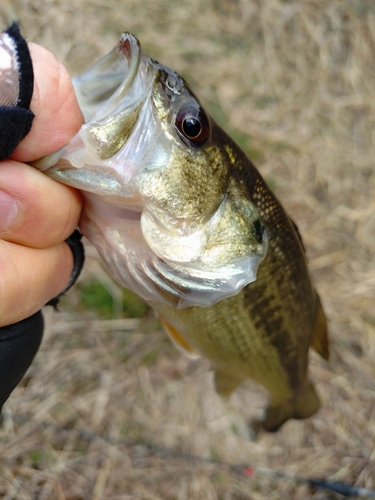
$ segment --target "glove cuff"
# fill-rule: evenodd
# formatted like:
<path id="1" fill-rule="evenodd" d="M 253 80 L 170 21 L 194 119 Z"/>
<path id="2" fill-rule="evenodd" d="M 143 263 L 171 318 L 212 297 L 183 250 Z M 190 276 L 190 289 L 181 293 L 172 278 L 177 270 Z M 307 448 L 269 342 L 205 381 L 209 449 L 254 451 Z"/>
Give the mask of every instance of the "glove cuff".
<path id="1" fill-rule="evenodd" d="M 66 288 L 63 292 L 53 299 L 49 301 L 46 305 L 52 306 L 56 309 L 59 302 L 60 297 L 68 291 L 74 284 L 78 278 L 83 267 L 85 258 L 84 247 L 82 241 L 82 234 L 77 230 L 75 230 L 70 237 L 65 240 L 65 241 L 69 246 L 72 252 L 74 261 L 74 265 L 70 280 Z"/>
<path id="2" fill-rule="evenodd" d="M 27 44 L 21 35 L 17 23 L 13 23 L 8 29 L 0 34 L 0 160 L 3 160 L 11 155 L 19 143 L 27 134 L 31 129 L 34 113 L 29 109 L 33 93 L 34 83 L 34 78 L 31 58 Z"/>

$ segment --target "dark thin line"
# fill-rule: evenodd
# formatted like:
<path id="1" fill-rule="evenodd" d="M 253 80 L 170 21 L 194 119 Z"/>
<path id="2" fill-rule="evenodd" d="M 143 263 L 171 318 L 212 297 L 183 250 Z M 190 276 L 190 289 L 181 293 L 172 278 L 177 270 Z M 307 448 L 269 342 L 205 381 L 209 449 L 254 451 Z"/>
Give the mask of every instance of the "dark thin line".
<path id="1" fill-rule="evenodd" d="M 96 439 L 100 439 L 109 444 L 114 445 L 121 445 L 127 447 L 134 447 L 139 446 L 144 448 L 154 455 L 163 459 L 174 458 L 193 462 L 197 462 L 221 466 L 230 469 L 243 477 L 250 478 L 256 473 L 307 484 L 313 487 L 331 491 L 346 496 L 354 496 L 362 498 L 375 498 L 375 490 L 350 485 L 340 482 L 335 482 L 292 475 L 266 468 L 260 467 L 253 467 L 247 464 L 236 464 L 195 455 L 157 446 L 140 441 L 134 441 L 118 438 L 114 438 L 82 429 L 71 428 L 69 424 L 64 426 L 43 421 L 39 422 L 34 422 L 38 427 L 53 429 L 58 432 L 74 432 L 84 439 L 88 441 Z M 3 411 L 3 417 L 8 417 L 20 423 L 29 423 L 33 422 L 28 417 L 20 415 L 13 416 L 9 413 Z"/>

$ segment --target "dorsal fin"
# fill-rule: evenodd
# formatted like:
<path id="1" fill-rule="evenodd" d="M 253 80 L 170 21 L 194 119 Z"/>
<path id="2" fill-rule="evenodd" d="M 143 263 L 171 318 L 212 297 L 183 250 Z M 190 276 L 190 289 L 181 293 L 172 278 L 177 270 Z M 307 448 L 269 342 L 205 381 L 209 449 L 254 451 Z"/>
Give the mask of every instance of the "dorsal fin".
<path id="1" fill-rule="evenodd" d="M 306 251 L 302 238 L 302 237 L 299 231 L 298 227 L 295 223 L 290 217 L 289 219 L 294 229 L 297 234 L 303 250 L 305 253 Z"/>
<path id="2" fill-rule="evenodd" d="M 326 360 L 330 359 L 329 358 L 329 349 L 328 330 L 326 317 L 324 312 L 318 295 L 316 293 L 317 301 L 317 311 L 315 327 L 313 333 L 311 343 L 311 347 Z"/>

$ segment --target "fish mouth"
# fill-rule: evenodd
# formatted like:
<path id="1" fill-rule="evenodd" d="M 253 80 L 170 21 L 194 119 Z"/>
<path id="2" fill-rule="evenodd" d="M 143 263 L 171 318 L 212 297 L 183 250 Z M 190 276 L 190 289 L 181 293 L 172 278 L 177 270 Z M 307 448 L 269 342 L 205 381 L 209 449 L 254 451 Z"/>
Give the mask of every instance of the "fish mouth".
<path id="1" fill-rule="evenodd" d="M 154 80 L 156 71 L 149 58 L 141 49 L 139 41 L 130 33 L 124 33 L 115 48 L 81 76 L 73 79 L 73 84 L 79 105 L 84 115 L 86 122 L 72 140 L 58 151 L 32 163 L 33 166 L 62 183 L 87 192 L 99 195 L 103 199 L 129 205 L 129 209 L 137 212 L 143 207 L 131 181 L 136 172 L 136 164 L 123 149 L 138 124 L 139 118 Z M 138 139 L 136 135 L 132 144 Z"/>
<path id="2" fill-rule="evenodd" d="M 121 37 L 119 42 L 116 47 L 80 77 L 73 78 L 73 84 L 79 105 L 87 123 L 93 119 L 99 120 L 107 117 L 118 106 L 129 91 L 137 75 L 141 59 L 141 50 L 139 41 L 131 34 L 126 32 Z"/>
<path id="3" fill-rule="evenodd" d="M 148 59 L 141 49 L 139 41 L 129 33 L 123 33 L 117 46 L 81 77 L 74 79 L 73 83 L 79 104 L 87 122 L 81 129 L 83 142 L 94 157 L 103 160 L 113 157 L 124 145 L 130 136 L 137 120 L 145 98 L 148 81 L 147 75 Z M 139 69 L 143 61 L 142 70 Z"/>
<path id="4" fill-rule="evenodd" d="M 68 160 L 66 153 L 83 147 L 87 150 L 86 159 L 93 160 L 105 160 L 114 156 L 124 145 L 130 136 L 146 97 L 148 88 L 150 84 L 149 58 L 141 49 L 139 41 L 131 34 L 126 32 L 121 37 L 116 47 L 82 75 L 72 79 L 73 85 L 79 106 L 85 118 L 85 123 L 72 141 L 56 152 L 32 163 L 33 167 L 45 172 L 53 167 L 58 168 L 57 163 L 64 165 L 70 165 L 74 168 L 83 168 L 81 156 L 77 161 L 61 161 L 62 157 Z M 74 186 L 74 178 L 72 182 L 62 181 Z"/>

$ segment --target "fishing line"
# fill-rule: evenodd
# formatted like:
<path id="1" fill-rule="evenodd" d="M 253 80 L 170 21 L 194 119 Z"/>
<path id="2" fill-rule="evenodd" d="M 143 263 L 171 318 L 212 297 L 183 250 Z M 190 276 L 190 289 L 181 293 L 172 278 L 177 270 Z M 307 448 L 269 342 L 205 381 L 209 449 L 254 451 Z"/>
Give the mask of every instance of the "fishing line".
<path id="1" fill-rule="evenodd" d="M 338 481 L 336 482 L 293 475 L 267 468 L 251 466 L 247 464 L 237 464 L 177 451 L 172 449 L 162 447 L 140 441 L 134 441 L 118 438 L 114 438 L 82 429 L 73 428 L 68 424 L 64 426 L 43 421 L 36 421 L 31 420 L 25 416 L 19 415 L 14 416 L 9 412 L 4 411 L 1 416 L 3 420 L 8 419 L 21 423 L 29 423 L 34 422 L 38 428 L 53 429 L 57 432 L 74 432 L 87 441 L 91 441 L 95 439 L 101 440 L 109 444 L 117 446 L 134 447 L 142 447 L 153 455 L 166 460 L 172 458 L 187 461 L 194 463 L 202 463 L 220 466 L 231 470 L 243 478 L 249 479 L 258 474 L 289 480 L 298 483 L 303 483 L 317 489 L 321 489 L 337 493 L 346 497 L 375 498 L 375 490 L 351 485 Z"/>

